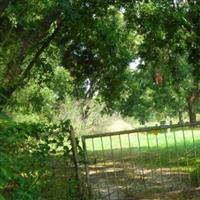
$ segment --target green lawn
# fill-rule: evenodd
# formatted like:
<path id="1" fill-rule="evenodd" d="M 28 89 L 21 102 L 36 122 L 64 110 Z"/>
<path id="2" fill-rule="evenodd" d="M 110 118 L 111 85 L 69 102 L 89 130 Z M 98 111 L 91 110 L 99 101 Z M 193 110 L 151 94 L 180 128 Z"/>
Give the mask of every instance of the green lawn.
<path id="1" fill-rule="evenodd" d="M 175 129 L 170 131 L 154 132 L 134 133 L 121 135 L 96 138 L 86 140 L 86 144 L 88 152 L 88 157 L 91 162 L 95 160 L 99 163 L 110 163 L 117 162 L 119 166 L 124 163 L 130 165 L 136 165 L 145 168 L 150 168 L 152 169 L 169 167 L 174 170 L 191 172 L 197 168 L 200 162 L 200 132 L 199 128 L 193 129 Z"/>
<path id="2" fill-rule="evenodd" d="M 122 135 L 105 137 L 100 138 L 88 139 L 86 141 L 87 148 L 89 157 L 96 158 L 100 161 L 101 159 L 108 160 L 130 160 L 145 167 L 158 167 L 158 165 L 164 167 L 170 166 L 175 168 L 180 167 L 185 168 L 190 171 L 196 168 L 196 163 L 200 162 L 200 130 L 198 129 L 190 130 L 192 129 L 182 130 L 179 129 L 166 132 L 160 132 L 155 134 L 155 132 L 126 134 Z"/>
<path id="3" fill-rule="evenodd" d="M 102 149 L 106 150 L 110 150 L 112 144 L 112 149 L 129 148 L 129 147 L 134 148 L 157 148 L 161 149 L 169 147 L 179 148 L 182 147 L 190 148 L 192 144 L 193 145 L 198 145 L 200 141 L 200 130 L 198 129 L 194 129 L 193 132 L 189 129 L 185 130 L 181 130 L 177 129 L 172 131 L 166 132 L 160 132 L 136 133 L 113 136 L 104 137 L 100 138 L 88 139 L 86 140 L 87 150 L 90 151 L 101 151 Z"/>

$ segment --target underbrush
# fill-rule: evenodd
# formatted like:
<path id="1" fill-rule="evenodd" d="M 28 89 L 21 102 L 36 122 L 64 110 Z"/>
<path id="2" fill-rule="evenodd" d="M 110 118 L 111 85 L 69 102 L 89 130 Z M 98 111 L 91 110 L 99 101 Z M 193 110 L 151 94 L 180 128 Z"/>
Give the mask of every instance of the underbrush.
<path id="1" fill-rule="evenodd" d="M 77 184 L 75 181 L 69 184 L 69 180 L 75 180 L 73 173 L 69 172 L 69 176 L 64 176 L 60 173 L 65 170 L 69 166 L 71 166 L 72 155 L 68 134 L 70 125 L 69 121 L 58 124 L 30 123 L 16 123 L 9 119 L 0 121 L 0 200 L 40 200 L 51 199 L 52 194 L 54 193 L 54 198 L 59 199 L 59 193 L 65 192 L 65 199 L 75 199 L 77 192 L 73 191 L 77 189 Z M 56 181 L 56 167 L 57 169 L 57 175 L 59 174 L 65 178 L 58 178 L 57 182 L 67 186 L 59 191 L 59 186 L 57 187 L 58 191 L 53 190 L 54 191 L 51 195 L 52 188 L 55 188 Z M 71 189 L 68 191 L 67 185 L 70 185 Z M 61 163 L 63 167 L 62 171 L 60 167 Z M 55 196 L 57 193 L 58 197 Z"/>

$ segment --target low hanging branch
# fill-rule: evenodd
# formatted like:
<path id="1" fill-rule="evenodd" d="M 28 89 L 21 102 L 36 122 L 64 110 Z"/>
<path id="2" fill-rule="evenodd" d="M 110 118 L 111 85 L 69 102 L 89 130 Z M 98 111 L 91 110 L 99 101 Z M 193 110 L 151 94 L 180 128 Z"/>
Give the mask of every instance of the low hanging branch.
<path id="1" fill-rule="evenodd" d="M 56 28 L 52 34 L 52 35 L 49 36 L 38 51 L 36 53 L 32 60 L 27 67 L 23 73 L 21 77 L 21 81 L 19 82 L 24 82 L 24 80 L 28 78 L 33 67 L 35 63 L 40 56 L 49 45 L 58 32 L 60 28 L 60 24 L 58 24 L 57 28 Z"/>
<path id="2" fill-rule="evenodd" d="M 48 32 L 52 24 L 53 23 L 57 20 L 59 19 L 60 15 L 61 12 L 59 8 L 56 8 L 56 9 L 50 12 L 40 23 L 38 27 L 37 31 L 34 31 L 29 35 L 25 38 L 17 53 L 11 61 L 7 64 L 6 69 L 5 76 L 6 76 L 8 80 L 12 80 L 13 78 L 16 74 L 11 70 L 13 65 L 17 66 L 15 67 L 18 72 L 21 72 L 17 75 L 19 75 L 22 73 L 21 68 L 20 68 L 26 58 L 27 55 L 30 54 L 31 50 L 36 47 L 39 42 L 40 41 L 48 35 Z"/>
<path id="3" fill-rule="evenodd" d="M 24 85 L 29 79 L 31 71 L 35 64 L 38 59 L 44 51 L 46 49 L 47 49 L 51 42 L 59 31 L 61 24 L 59 23 L 58 22 L 57 27 L 51 35 L 44 41 L 42 45 L 35 54 L 33 58 L 29 64 L 24 71 L 20 78 L 11 86 L 7 88 L 0 88 L 0 105 L 5 105 L 8 100 L 9 100 L 11 96 L 15 91 L 18 88 Z M 3 107 L 0 107 L 0 111 L 2 108 Z"/>
<path id="4" fill-rule="evenodd" d="M 13 3 L 17 1 L 18 0 L 0 0 L 0 18 L 4 12 L 11 2 L 12 3 Z"/>

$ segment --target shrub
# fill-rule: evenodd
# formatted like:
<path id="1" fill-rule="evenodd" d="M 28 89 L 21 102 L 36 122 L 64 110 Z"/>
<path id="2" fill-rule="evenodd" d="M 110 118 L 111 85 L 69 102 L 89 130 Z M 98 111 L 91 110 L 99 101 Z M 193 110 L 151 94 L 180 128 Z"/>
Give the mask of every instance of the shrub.
<path id="1" fill-rule="evenodd" d="M 61 123 L 57 125 L 52 125 L 41 123 L 16 123 L 11 120 L 1 120 L 0 123 L 0 199 L 22 200 L 26 200 L 41 199 L 41 193 L 43 189 L 47 184 L 48 180 L 48 176 L 51 176 L 51 173 L 46 165 L 47 160 L 50 155 L 60 154 L 64 155 L 67 159 L 71 160 L 71 150 L 67 140 L 68 133 L 67 132 L 70 125 L 69 121 Z"/>

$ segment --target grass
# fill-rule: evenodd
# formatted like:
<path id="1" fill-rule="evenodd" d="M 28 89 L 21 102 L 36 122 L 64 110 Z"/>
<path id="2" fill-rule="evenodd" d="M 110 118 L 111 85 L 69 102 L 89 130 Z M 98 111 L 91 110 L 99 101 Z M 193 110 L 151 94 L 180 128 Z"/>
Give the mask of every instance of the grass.
<path id="1" fill-rule="evenodd" d="M 133 133 L 129 135 L 127 134 L 123 135 L 111 136 L 101 138 L 87 139 L 86 143 L 88 152 L 89 151 L 101 151 L 102 149 L 106 150 L 110 150 L 112 144 L 112 149 L 129 148 L 129 147 L 134 148 L 149 148 L 147 147 L 153 148 L 157 147 L 157 140 L 158 142 L 158 148 L 161 149 L 166 148 L 168 142 L 168 147 L 174 147 L 175 149 L 176 145 L 178 148 L 182 146 L 190 147 L 193 143 L 193 139 L 194 137 L 194 142 L 198 145 L 199 142 L 200 144 L 200 130 L 198 129 L 194 129 L 193 133 L 193 135 L 191 130 L 184 130 L 184 132 L 181 130 L 176 130 L 168 132 L 166 134 L 163 132 L 158 133 L 160 132 L 137 133 Z M 129 143 L 129 137 L 130 139 L 130 146 Z M 149 142 L 149 147 L 148 144 L 148 140 Z M 94 147 L 93 149 L 93 145 L 94 143 Z M 185 139 L 185 144 L 184 142 Z"/>

